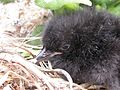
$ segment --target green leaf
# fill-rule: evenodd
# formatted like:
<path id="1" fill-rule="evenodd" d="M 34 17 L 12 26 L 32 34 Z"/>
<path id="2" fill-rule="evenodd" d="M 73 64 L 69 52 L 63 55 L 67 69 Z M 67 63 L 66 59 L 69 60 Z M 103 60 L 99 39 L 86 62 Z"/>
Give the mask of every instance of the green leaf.
<path id="1" fill-rule="evenodd" d="M 108 9 L 108 11 L 116 15 L 120 16 L 120 6 L 116 6 L 118 7 L 113 7 Z"/>
<path id="2" fill-rule="evenodd" d="M 90 6 L 92 6 L 92 2 L 89 0 L 65 0 L 63 1 L 67 4 L 68 3 L 80 3 Z"/>
<path id="3" fill-rule="evenodd" d="M 71 3 L 67 4 L 66 5 L 65 3 L 64 8 L 67 8 L 71 10 L 75 10 L 79 8 L 79 4 Z"/>
<path id="4" fill-rule="evenodd" d="M 58 9 L 67 4 L 76 4 L 81 3 L 91 6 L 92 4 L 90 0 L 35 0 L 35 3 L 39 6 L 43 8 L 54 10 Z M 72 7 L 73 7 L 73 6 L 72 5 Z"/>
<path id="5" fill-rule="evenodd" d="M 36 39 L 33 39 L 28 41 L 27 44 L 38 46 L 42 43 L 41 42 L 40 39 L 37 39 L 39 37 L 41 36 L 43 29 L 44 25 L 40 25 L 36 26 L 36 27 L 32 33 L 31 32 L 31 37 L 35 37 L 34 38 L 36 37 Z"/>
<path id="6" fill-rule="evenodd" d="M 47 2 L 47 0 L 39 0 L 35 0 L 35 2 L 38 6 L 48 9 L 55 10 L 63 6 L 64 4 L 63 0 L 48 0 L 50 2 Z"/>
<path id="7" fill-rule="evenodd" d="M 16 1 L 14 0 L 0 0 L 1 3 L 5 4 L 10 3 Z"/>

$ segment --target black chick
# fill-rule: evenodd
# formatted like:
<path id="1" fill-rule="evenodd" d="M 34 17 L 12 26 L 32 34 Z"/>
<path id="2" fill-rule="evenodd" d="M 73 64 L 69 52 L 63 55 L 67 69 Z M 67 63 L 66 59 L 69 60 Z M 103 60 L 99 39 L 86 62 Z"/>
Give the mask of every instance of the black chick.
<path id="1" fill-rule="evenodd" d="M 53 68 L 60 68 L 65 70 L 70 74 L 73 79 L 74 83 L 86 83 L 104 85 L 109 87 L 109 90 L 120 90 L 120 18 L 119 18 L 104 11 L 97 11 L 93 9 L 85 9 L 71 13 L 53 17 L 46 26 L 42 41 L 43 41 L 43 46 L 44 48 L 42 52 L 37 56 L 37 60 L 44 56 L 49 56 L 48 52 L 53 52 L 51 53 L 60 52 L 56 54 L 55 54 L 48 59 L 49 60 L 51 61 Z"/>

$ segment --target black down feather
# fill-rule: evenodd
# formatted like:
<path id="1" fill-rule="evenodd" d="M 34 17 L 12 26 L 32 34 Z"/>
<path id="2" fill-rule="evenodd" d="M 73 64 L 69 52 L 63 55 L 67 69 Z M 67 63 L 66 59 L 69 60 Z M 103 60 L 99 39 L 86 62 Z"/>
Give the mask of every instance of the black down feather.
<path id="1" fill-rule="evenodd" d="M 44 48 L 46 48 L 46 52 L 52 52 L 52 53 L 56 52 L 60 52 L 62 54 L 57 54 L 49 58 L 52 64 L 53 68 L 60 68 L 65 70 L 70 74 L 73 79 L 74 83 L 86 83 L 104 85 L 109 87 L 109 90 L 120 90 L 120 18 L 111 14 L 110 14 L 105 11 L 97 11 L 93 9 L 82 9 L 84 10 L 74 12 L 67 14 L 56 16 L 53 17 L 46 26 L 43 36 L 43 40 L 42 38 Z M 36 58 L 39 59 L 39 56 Z"/>

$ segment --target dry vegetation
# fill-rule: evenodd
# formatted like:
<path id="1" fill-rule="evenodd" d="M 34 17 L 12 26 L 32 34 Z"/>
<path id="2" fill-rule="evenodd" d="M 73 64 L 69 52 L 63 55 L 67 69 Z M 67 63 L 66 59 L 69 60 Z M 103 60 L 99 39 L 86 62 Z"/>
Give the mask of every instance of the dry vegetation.
<path id="1" fill-rule="evenodd" d="M 1 12 L 0 19 L 0 90 L 89 90 L 94 90 L 89 88 L 100 88 L 98 87 L 94 87 L 87 84 L 79 85 L 73 83 L 72 79 L 69 74 L 65 71 L 60 69 L 52 69 L 50 62 L 47 63 L 41 62 L 39 67 L 32 62 L 37 61 L 34 59 L 35 55 L 34 51 L 32 49 L 33 47 L 35 48 L 39 48 L 39 47 L 33 46 L 27 44 L 26 45 L 26 40 L 35 39 L 37 39 L 33 37 L 29 39 L 29 35 L 36 25 L 44 23 L 43 21 L 45 21 L 44 16 L 48 16 L 51 15 L 51 12 L 47 10 L 42 9 L 34 5 L 33 1 L 27 0 L 23 0 L 22 2 L 18 2 L 12 3 L 5 5 L 0 4 L 0 14 Z M 20 51 L 25 51 L 31 55 L 33 59 L 31 60 L 25 60 L 27 59 L 23 57 L 17 52 L 22 52 Z M 59 75 L 60 74 L 62 74 L 66 76 L 68 80 L 68 81 L 63 80 Z M 10 8 L 12 5 L 13 10 L 11 12 Z"/>

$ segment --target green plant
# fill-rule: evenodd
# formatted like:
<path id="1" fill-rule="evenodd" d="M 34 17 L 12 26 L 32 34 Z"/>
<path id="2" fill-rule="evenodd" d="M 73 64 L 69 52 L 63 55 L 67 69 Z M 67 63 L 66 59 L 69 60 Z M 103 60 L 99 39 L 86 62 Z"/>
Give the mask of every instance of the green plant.
<path id="1" fill-rule="evenodd" d="M 0 3 L 6 4 L 12 2 L 16 1 L 14 0 L 0 0 Z"/>
<path id="2" fill-rule="evenodd" d="M 39 6 L 43 8 L 49 9 L 53 11 L 57 14 L 57 13 L 61 13 L 65 11 L 66 10 L 70 10 L 71 11 L 76 10 L 80 8 L 79 5 L 80 3 L 85 4 L 91 6 L 92 4 L 90 0 L 35 0 L 35 3 Z"/>
<path id="3" fill-rule="evenodd" d="M 107 10 L 112 13 L 118 15 L 120 15 L 120 0 L 91 0 L 94 6 L 96 6 L 97 9 L 103 9 Z"/>

